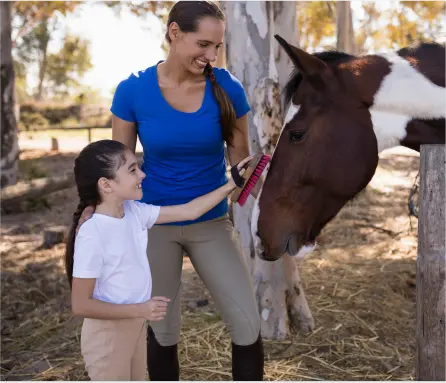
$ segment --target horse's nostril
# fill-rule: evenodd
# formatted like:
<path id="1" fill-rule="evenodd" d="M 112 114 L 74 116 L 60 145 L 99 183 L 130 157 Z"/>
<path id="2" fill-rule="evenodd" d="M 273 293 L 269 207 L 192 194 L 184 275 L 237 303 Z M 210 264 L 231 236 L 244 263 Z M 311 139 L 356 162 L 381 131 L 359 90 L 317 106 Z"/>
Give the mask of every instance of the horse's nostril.
<path id="1" fill-rule="evenodd" d="M 293 256 L 297 254 L 298 254 L 299 250 L 302 245 L 300 240 L 294 235 L 291 235 L 288 239 L 286 245 L 285 251 L 288 252 L 289 255 Z"/>

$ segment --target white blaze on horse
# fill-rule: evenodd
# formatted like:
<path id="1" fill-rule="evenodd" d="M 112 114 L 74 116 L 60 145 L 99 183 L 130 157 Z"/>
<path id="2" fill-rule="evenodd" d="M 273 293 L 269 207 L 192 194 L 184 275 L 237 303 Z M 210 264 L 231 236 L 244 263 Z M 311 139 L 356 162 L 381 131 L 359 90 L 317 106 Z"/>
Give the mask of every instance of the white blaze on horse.
<path id="1" fill-rule="evenodd" d="M 294 64 L 295 71 L 285 89 L 286 101 L 290 105 L 281 134 L 273 154 L 262 191 L 255 204 L 251 227 L 257 255 L 264 260 L 275 261 L 285 254 L 302 257 L 314 248 L 317 237 L 328 222 L 335 217 L 344 205 L 366 187 L 374 175 L 378 162 L 378 152 L 390 147 L 400 145 L 419 151 L 422 144 L 445 144 L 446 93 L 445 88 L 445 47 L 435 43 L 423 43 L 399 50 L 394 54 L 354 56 L 335 51 L 310 54 L 289 44 L 279 36 L 275 36 Z"/>

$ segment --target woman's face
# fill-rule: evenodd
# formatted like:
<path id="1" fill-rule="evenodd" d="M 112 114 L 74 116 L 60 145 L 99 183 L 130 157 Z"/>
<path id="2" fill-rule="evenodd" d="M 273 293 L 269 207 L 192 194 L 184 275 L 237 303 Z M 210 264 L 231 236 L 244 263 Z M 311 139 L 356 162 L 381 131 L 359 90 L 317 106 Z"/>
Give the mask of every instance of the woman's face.
<path id="1" fill-rule="evenodd" d="M 176 59 L 182 64 L 184 68 L 194 74 L 202 74 L 206 65 L 215 61 L 217 57 L 218 51 L 223 42 L 225 31 L 225 23 L 221 20 L 211 17 L 204 17 L 199 21 L 196 32 L 190 32 L 186 33 L 181 31 L 176 23 L 172 23 L 170 29 L 170 35 L 172 42 L 172 49 Z"/>

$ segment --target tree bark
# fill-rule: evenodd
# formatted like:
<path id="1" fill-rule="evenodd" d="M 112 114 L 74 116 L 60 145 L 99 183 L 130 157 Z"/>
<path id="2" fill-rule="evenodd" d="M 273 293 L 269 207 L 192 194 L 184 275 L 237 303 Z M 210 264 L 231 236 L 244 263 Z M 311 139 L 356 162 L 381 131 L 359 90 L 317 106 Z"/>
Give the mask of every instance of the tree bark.
<path id="1" fill-rule="evenodd" d="M 351 8 L 350 1 L 336 1 L 336 19 L 337 41 L 337 50 L 347 53 L 352 54 L 356 54 L 356 47 L 353 27 L 352 14 Z"/>
<path id="2" fill-rule="evenodd" d="M 274 37 L 277 33 L 293 44 L 297 41 L 296 12 L 296 3 L 281 1 L 252 2 L 244 1 L 233 2 L 221 1 L 221 6 L 227 17 L 226 40 L 226 52 L 228 68 L 243 84 L 249 100 L 251 108 L 249 115 L 249 141 L 251 153 L 272 153 L 281 131 L 283 119 L 283 102 L 281 92 L 292 70 L 292 65 L 287 55 L 280 48 Z M 250 197 L 243 208 L 234 203 L 232 212 L 234 225 L 239 234 L 240 240 L 251 271 L 262 321 L 262 336 L 271 339 L 284 339 L 290 332 L 290 324 L 300 320 L 300 328 L 305 331 L 312 330 L 314 323 L 306 301 L 297 267 L 293 258 L 283 258 L 273 263 L 263 261 L 255 255 L 250 227 L 254 199 Z M 300 290 L 293 287 L 299 286 Z"/>
<path id="3" fill-rule="evenodd" d="M 223 44 L 220 48 L 218 52 L 218 55 L 216 60 L 215 65 L 217 68 L 227 68 L 226 48 L 225 44 Z M 221 7 L 220 1 L 215 1 L 216 4 L 220 7 Z"/>
<path id="4" fill-rule="evenodd" d="M 17 124 L 14 111 L 15 99 L 15 80 L 12 57 L 11 24 L 11 6 L 12 2 L 1 2 L 1 62 L 1 151 L 0 160 L 1 182 L 1 188 L 6 186 L 15 184 L 17 181 L 19 151 L 18 144 Z"/>

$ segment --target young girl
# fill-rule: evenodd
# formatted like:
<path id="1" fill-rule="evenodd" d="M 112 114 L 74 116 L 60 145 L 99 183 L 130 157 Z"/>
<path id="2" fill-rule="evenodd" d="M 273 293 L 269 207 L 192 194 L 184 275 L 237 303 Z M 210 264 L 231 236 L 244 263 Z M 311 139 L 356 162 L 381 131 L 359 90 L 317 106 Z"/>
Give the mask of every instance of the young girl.
<path id="1" fill-rule="evenodd" d="M 135 155 L 122 143 L 111 140 L 102 140 L 91 144 L 84 148 L 76 159 L 74 171 L 80 202 L 74 215 L 66 250 L 66 271 L 72 291 L 72 310 L 74 315 L 84 317 L 81 336 L 81 350 L 89 376 L 93 380 L 145 380 L 146 368 L 146 342 L 144 320 L 159 321 L 166 315 L 169 299 L 161 296 L 151 298 L 152 284 L 150 269 L 146 254 L 147 238 L 146 230 L 155 224 L 193 220 L 214 207 L 236 188 L 232 179 L 217 189 L 186 204 L 162 207 L 134 201 L 142 198 L 141 183 L 145 176 L 138 166 Z M 81 226 L 76 236 L 80 214 L 88 204 L 95 206 L 95 214 Z M 239 172 L 252 157 L 248 157 L 237 166 Z"/>

